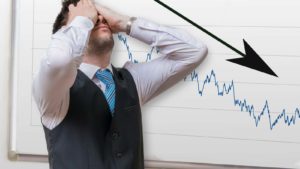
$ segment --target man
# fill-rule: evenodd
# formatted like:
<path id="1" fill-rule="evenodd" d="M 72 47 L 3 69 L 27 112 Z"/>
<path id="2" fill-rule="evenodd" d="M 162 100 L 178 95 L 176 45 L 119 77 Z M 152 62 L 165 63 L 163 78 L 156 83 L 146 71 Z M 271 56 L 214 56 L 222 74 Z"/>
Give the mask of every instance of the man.
<path id="1" fill-rule="evenodd" d="M 200 64 L 207 52 L 206 46 L 186 33 L 173 28 L 162 26 L 143 19 L 121 15 L 89 0 L 64 0 L 62 8 L 53 26 L 53 36 L 45 58 L 41 62 L 40 69 L 33 82 L 33 94 L 41 114 L 41 120 L 44 128 L 49 156 L 50 169 L 144 169 L 144 164 L 141 113 L 140 105 L 142 105 L 183 78 Z M 159 49 L 162 56 L 150 62 L 137 64 L 128 62 L 122 68 L 116 69 L 110 62 L 114 42 L 112 33 L 124 32 L 137 39 Z"/>

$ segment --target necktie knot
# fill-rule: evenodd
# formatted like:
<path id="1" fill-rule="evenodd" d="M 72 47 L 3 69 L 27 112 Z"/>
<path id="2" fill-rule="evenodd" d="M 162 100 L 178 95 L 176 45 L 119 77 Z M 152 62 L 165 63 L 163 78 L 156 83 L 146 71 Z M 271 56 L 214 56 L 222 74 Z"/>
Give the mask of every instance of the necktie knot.
<path id="1" fill-rule="evenodd" d="M 113 77 L 112 74 L 109 69 L 100 70 L 100 68 L 96 73 L 96 77 L 106 85 L 110 85 L 114 83 Z"/>

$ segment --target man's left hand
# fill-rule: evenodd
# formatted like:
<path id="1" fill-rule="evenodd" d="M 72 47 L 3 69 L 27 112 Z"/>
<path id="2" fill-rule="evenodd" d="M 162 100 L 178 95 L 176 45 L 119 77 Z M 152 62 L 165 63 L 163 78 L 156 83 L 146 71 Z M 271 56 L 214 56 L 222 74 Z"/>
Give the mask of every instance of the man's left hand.
<path id="1" fill-rule="evenodd" d="M 126 31 L 127 24 L 130 19 L 130 17 L 125 15 L 122 15 L 113 11 L 110 9 L 98 3 L 95 3 L 95 6 L 99 14 L 102 15 L 107 22 L 111 29 L 113 33 L 123 32 L 127 32 Z"/>

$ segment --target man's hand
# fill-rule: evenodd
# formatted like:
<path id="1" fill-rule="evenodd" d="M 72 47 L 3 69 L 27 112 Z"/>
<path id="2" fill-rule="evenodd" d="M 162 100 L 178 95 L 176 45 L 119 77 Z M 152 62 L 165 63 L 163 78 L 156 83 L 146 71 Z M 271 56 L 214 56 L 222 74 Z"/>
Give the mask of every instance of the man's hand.
<path id="1" fill-rule="evenodd" d="M 104 6 L 98 3 L 95 3 L 96 8 L 99 14 L 102 15 L 107 22 L 111 29 L 113 33 L 124 32 L 126 32 L 126 28 L 127 24 L 130 19 L 130 17 L 128 16 L 119 14 Z"/>
<path id="2" fill-rule="evenodd" d="M 96 8 L 93 2 L 90 1 L 92 0 L 80 0 L 75 7 L 73 4 L 71 4 L 69 5 L 68 22 L 67 21 L 68 25 L 76 16 L 82 16 L 90 18 L 93 22 L 95 24 L 97 22 L 98 18 L 98 13 Z"/>

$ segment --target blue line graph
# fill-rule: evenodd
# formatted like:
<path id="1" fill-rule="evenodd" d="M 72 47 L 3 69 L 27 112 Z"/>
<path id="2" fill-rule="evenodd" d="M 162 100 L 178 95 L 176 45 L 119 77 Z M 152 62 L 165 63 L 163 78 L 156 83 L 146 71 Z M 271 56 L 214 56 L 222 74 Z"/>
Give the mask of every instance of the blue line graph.
<path id="1" fill-rule="evenodd" d="M 131 62 L 137 63 L 140 61 L 137 61 L 137 60 L 133 58 L 133 55 L 128 44 L 127 39 L 126 37 L 121 34 L 118 34 L 118 38 L 122 43 L 123 44 L 125 45 L 128 55 L 128 57 Z M 147 62 L 151 60 L 152 60 L 152 55 L 155 49 L 153 46 L 150 51 L 149 53 L 148 51 L 145 62 Z M 160 51 L 156 50 L 157 53 Z"/>
<path id="2" fill-rule="evenodd" d="M 236 91 L 235 86 L 233 80 L 228 84 L 218 82 L 216 74 L 214 70 L 211 70 L 210 74 L 205 76 L 205 80 L 201 83 L 198 73 L 194 70 L 189 76 L 184 78 L 185 82 L 188 77 L 192 81 L 197 83 L 197 90 L 199 95 L 202 96 L 204 92 L 207 85 L 212 84 L 216 87 L 217 93 L 218 96 L 222 96 L 232 94 L 233 98 L 233 104 L 235 107 L 239 107 L 241 112 L 248 112 L 250 116 L 254 121 L 257 128 L 263 116 L 265 116 L 268 118 L 270 130 L 273 130 L 275 126 L 279 123 L 282 118 L 284 122 L 287 126 L 294 125 L 296 124 L 296 120 L 300 118 L 300 109 L 296 108 L 293 114 L 289 116 L 284 108 L 278 116 L 272 119 L 268 101 L 265 101 L 263 109 L 257 115 L 255 112 L 255 106 L 249 103 L 248 103 L 246 99 L 240 99 L 236 97 Z M 128 44 L 127 39 L 124 35 L 118 33 L 118 38 L 126 48 L 129 56 L 129 60 L 135 63 L 139 62 L 133 58 L 133 55 Z M 152 60 L 152 55 L 156 48 L 153 48 L 147 53 L 146 62 Z"/>

